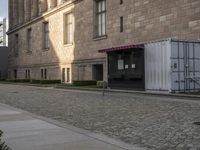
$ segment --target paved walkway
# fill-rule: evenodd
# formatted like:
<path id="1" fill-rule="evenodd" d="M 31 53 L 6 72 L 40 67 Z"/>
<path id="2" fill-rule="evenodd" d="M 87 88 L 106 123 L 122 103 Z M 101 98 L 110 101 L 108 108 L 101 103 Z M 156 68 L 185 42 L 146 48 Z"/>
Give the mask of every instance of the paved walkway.
<path id="1" fill-rule="evenodd" d="M 40 118 L 45 121 L 47 117 L 60 122 L 98 134 L 102 134 L 114 139 L 119 140 L 132 145 L 150 150 L 200 150 L 200 127 L 193 122 L 200 122 L 200 103 L 199 99 L 172 97 L 122 93 L 108 93 L 104 96 L 99 92 L 56 89 L 49 87 L 38 87 L 15 85 L 0 84 L 0 103 L 6 104 L 13 107 L 21 109 L 46 118 Z M 84 131 L 83 134 L 90 138 L 97 138 L 102 141 L 111 141 L 104 137 L 100 138 L 98 136 L 92 136 L 95 135 Z M 27 113 L 21 113 L 24 115 L 17 121 L 25 120 Z M 58 138 L 49 133 L 54 140 Z M 28 119 L 28 121 L 36 119 L 33 117 Z M 74 130 L 77 133 L 81 133 L 80 131 Z M 66 128 L 72 130 L 68 126 Z M 91 148 L 95 150 L 98 148 Z M 23 121 L 22 124 L 26 124 Z M 32 125 L 34 123 L 28 123 Z M 6 134 L 4 135 L 8 136 L 10 135 Z M 62 125 L 57 125 L 62 127 Z"/>
<path id="2" fill-rule="evenodd" d="M 4 133 L 4 137 L 3 137 L 9 147 L 10 146 L 13 150 L 142 150 L 140 149 L 106 137 L 102 135 L 93 134 L 93 133 L 64 124 L 62 124 L 56 121 L 34 115 L 12 107 L 0 103 L 0 128 Z"/>

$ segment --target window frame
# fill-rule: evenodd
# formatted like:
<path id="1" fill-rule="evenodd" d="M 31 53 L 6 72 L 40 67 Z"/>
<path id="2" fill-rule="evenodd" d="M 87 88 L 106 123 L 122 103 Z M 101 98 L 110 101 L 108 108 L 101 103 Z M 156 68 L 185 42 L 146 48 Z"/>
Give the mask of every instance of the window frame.
<path id="1" fill-rule="evenodd" d="M 120 18 L 120 33 L 124 32 L 124 17 L 122 15 Z"/>
<path id="2" fill-rule="evenodd" d="M 15 40 L 14 51 L 15 56 L 18 56 L 19 50 L 19 34 L 17 32 L 14 36 Z"/>
<path id="3" fill-rule="evenodd" d="M 50 47 L 50 37 L 49 36 L 50 32 L 49 27 L 49 23 L 50 22 L 47 21 L 43 22 L 42 26 L 43 25 L 42 27 L 43 29 L 43 39 L 42 46 L 44 50 L 48 50 Z M 47 26 L 47 30 L 46 28 Z"/>
<path id="4" fill-rule="evenodd" d="M 63 44 L 66 45 L 73 45 L 74 41 L 74 20 L 73 11 L 69 11 L 65 13 L 64 12 L 63 19 L 63 32 L 64 30 L 63 35 Z M 71 22 L 67 20 L 69 19 L 67 18 L 71 15 L 72 18 L 70 19 L 72 19 Z M 73 34 L 70 35 L 70 33 L 71 33 Z M 72 29 L 71 30 L 71 31 L 68 30 Z M 69 40 L 70 38 L 71 40 L 71 41 Z M 69 33 L 69 37 L 68 36 Z"/>
<path id="5" fill-rule="evenodd" d="M 44 69 L 41 69 L 41 79 L 44 79 Z"/>
<path id="6" fill-rule="evenodd" d="M 27 31 L 27 52 L 32 52 L 32 28 L 28 28 Z"/>
<path id="7" fill-rule="evenodd" d="M 94 16 L 95 22 L 95 38 L 99 38 L 102 37 L 107 36 L 107 1 L 105 0 L 94 0 L 95 4 L 94 8 L 95 16 L 94 14 L 95 18 Z M 104 10 L 102 9 L 103 1 L 105 1 L 105 8 Z M 99 4 L 101 5 L 101 9 L 100 11 L 98 10 Z M 99 17 L 101 17 L 101 23 L 99 23 Z M 102 19 L 102 18 L 105 14 L 105 20 Z M 101 27 L 101 34 L 99 31 Z M 105 29 L 103 31 L 103 25 Z"/>
<path id="8" fill-rule="evenodd" d="M 25 79 L 29 79 L 30 81 L 30 69 L 26 69 L 25 72 Z"/>
<path id="9" fill-rule="evenodd" d="M 71 69 L 70 68 L 66 68 L 66 76 L 67 74 L 66 81 L 68 83 L 70 83 L 70 79 L 71 79 L 70 73 Z"/>
<path id="10" fill-rule="evenodd" d="M 46 81 L 47 77 L 47 69 L 45 67 L 44 72 L 44 78 Z"/>

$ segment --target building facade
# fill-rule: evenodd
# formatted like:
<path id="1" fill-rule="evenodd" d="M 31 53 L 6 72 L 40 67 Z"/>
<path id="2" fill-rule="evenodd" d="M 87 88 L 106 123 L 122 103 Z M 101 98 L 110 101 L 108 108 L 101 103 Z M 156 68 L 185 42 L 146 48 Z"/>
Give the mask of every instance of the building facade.
<path id="1" fill-rule="evenodd" d="M 7 29 L 7 19 L 5 18 L 1 21 L 0 22 L 0 46 L 7 46 L 7 37 L 6 33 Z"/>
<path id="2" fill-rule="evenodd" d="M 105 53 L 99 53 L 99 50 L 112 48 L 123 49 L 130 45 L 168 38 L 173 38 L 185 40 L 196 40 L 200 39 L 200 0 L 108 0 L 9 0 L 9 28 L 8 35 L 10 51 L 9 54 L 9 72 L 11 78 L 22 79 L 28 78 L 33 79 L 59 79 L 65 82 L 70 83 L 75 80 L 108 80 L 110 75 L 108 71 L 107 56 Z M 121 54 L 115 56 L 121 59 Z M 132 52 L 126 55 L 134 55 Z M 132 68 L 136 68 L 133 63 Z M 118 65 L 121 63 L 118 60 Z M 134 78 L 140 78 L 138 76 Z"/>

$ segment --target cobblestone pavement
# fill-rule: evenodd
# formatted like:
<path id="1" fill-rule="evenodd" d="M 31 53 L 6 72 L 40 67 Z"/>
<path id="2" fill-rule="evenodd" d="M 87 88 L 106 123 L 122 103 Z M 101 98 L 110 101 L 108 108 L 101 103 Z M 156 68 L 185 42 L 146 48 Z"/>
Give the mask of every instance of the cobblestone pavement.
<path id="1" fill-rule="evenodd" d="M 200 150 L 200 126 L 192 124 L 193 122 L 200 121 L 200 101 L 178 99 L 150 96 L 143 96 L 127 94 L 107 94 L 104 98 L 100 93 L 94 92 L 90 92 L 63 90 L 47 88 L 31 87 L 26 86 L 8 85 L 0 84 L 0 102 L 43 116 L 55 119 L 65 123 L 97 133 L 102 133 L 110 137 L 118 139 L 130 144 L 152 150 Z"/>

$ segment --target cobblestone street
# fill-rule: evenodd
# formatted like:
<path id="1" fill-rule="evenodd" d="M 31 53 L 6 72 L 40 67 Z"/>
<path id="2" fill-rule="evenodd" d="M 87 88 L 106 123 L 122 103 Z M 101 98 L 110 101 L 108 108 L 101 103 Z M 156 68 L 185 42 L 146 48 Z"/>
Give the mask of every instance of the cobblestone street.
<path id="1" fill-rule="evenodd" d="M 136 146 L 152 150 L 200 150 L 200 126 L 192 124 L 195 122 L 200 122 L 200 101 L 180 99 L 151 96 L 145 96 L 130 94 L 125 94 L 107 93 L 103 98 L 102 93 L 81 91 L 65 90 L 49 88 L 43 88 L 26 86 L 14 85 L 0 84 L 0 103 L 4 103 L 36 114 L 50 118 L 81 128 L 97 133 L 104 134 L 108 136 Z"/>

